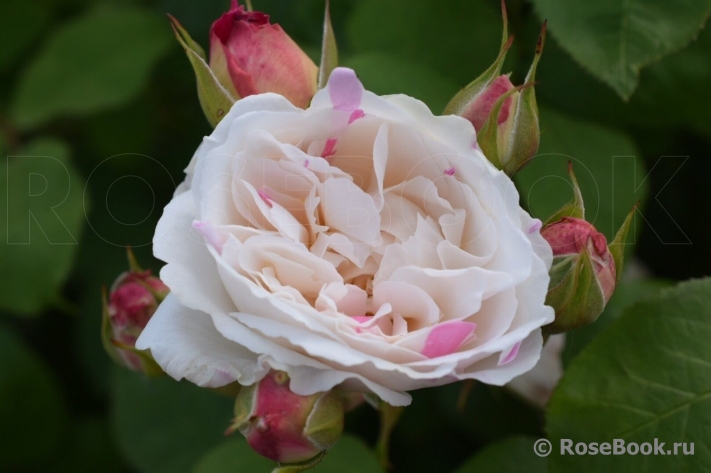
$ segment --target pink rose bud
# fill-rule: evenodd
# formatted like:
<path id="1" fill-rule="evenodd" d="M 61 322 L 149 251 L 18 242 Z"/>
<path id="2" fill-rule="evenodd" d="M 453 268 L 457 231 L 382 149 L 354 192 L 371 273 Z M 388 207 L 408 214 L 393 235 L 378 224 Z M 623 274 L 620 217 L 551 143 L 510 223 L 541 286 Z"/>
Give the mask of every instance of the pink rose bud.
<path id="1" fill-rule="evenodd" d="M 135 349 L 135 342 L 162 301 L 169 292 L 169 288 L 158 278 L 152 276 L 150 270 L 143 270 L 138 267 L 132 255 L 129 251 L 129 260 L 133 269 L 121 274 L 114 283 L 111 288 L 108 301 L 104 293 L 104 319 L 102 331 L 105 346 L 111 357 L 122 365 L 134 370 L 155 374 L 162 372 L 153 361 L 149 354 Z"/>
<path id="2" fill-rule="evenodd" d="M 456 114 L 468 119 L 473 125 L 477 133 L 477 143 L 486 157 L 495 165 L 510 175 L 524 167 L 537 152 L 540 140 L 539 115 L 533 86 L 537 65 L 542 53 L 545 38 L 546 24 L 544 23 L 536 48 L 534 60 L 525 79 L 525 84 L 516 88 L 510 80 L 509 74 L 500 74 L 507 53 L 513 41 L 513 37 L 508 37 L 506 7 L 502 0 L 502 10 L 504 21 L 503 36 L 499 55 L 493 64 L 483 73 L 455 96 L 446 107 L 445 113 Z"/>
<path id="3" fill-rule="evenodd" d="M 593 225 L 584 220 L 585 210 L 581 191 L 572 168 L 572 163 L 568 162 L 568 169 L 574 193 L 574 199 L 557 211 L 546 223 L 540 231 L 541 235 L 551 246 L 554 258 L 549 273 L 550 281 L 545 304 L 555 308 L 555 321 L 543 328 L 546 334 L 562 333 L 594 322 L 599 316 L 612 295 L 621 274 L 624 262 L 624 246 L 636 207 L 629 214 L 609 246 L 604 235 L 598 232 Z"/>
<path id="4" fill-rule="evenodd" d="M 235 403 L 235 420 L 228 433 L 238 430 L 243 434 L 254 451 L 263 456 L 280 463 L 292 463 L 303 462 L 313 458 L 333 446 L 339 438 L 343 430 L 344 414 L 344 404 L 339 394 L 333 391 L 306 396 L 297 395 L 289 389 L 290 381 L 286 372 L 272 371 L 258 383 L 242 388 Z"/>
<path id="5" fill-rule="evenodd" d="M 589 256 L 595 277 L 595 281 L 598 283 L 606 304 L 614 292 L 616 281 L 616 273 L 615 262 L 607 244 L 606 237 L 597 231 L 593 225 L 582 219 L 570 217 L 563 217 L 560 221 L 547 225 L 541 230 L 541 234 L 552 247 L 554 258 L 571 258 L 571 261 L 577 261 L 581 254 L 585 253 Z"/>
<path id="6" fill-rule="evenodd" d="M 262 12 L 246 11 L 236 0 L 232 0 L 232 8 L 213 23 L 210 33 L 210 67 L 221 84 L 237 99 L 250 95 L 268 92 L 274 92 L 286 97 L 296 106 L 306 108 L 317 90 L 318 68 L 306 54 L 283 30 L 279 25 L 270 23 L 268 15 Z"/>

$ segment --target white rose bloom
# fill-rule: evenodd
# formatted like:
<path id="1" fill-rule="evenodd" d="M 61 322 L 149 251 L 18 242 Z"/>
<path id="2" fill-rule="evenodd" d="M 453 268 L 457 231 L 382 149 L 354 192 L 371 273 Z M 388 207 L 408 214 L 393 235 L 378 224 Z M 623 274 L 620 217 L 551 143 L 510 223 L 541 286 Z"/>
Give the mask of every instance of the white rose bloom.
<path id="1" fill-rule="evenodd" d="M 407 391 L 471 378 L 500 386 L 532 368 L 539 359 L 542 343 L 540 327 L 553 321 L 554 309 L 544 305 L 553 253 L 539 232 L 541 224 L 518 206 L 519 197 L 512 181 L 488 162 L 476 146 L 475 131 L 468 120 L 455 116 L 434 116 L 422 102 L 403 95 L 381 97 L 365 91 L 352 69 L 338 68 L 307 110 L 298 109 L 282 96 L 267 93 L 240 99 L 195 154 L 179 191 L 166 208 L 154 236 L 154 255 L 167 263 L 160 275 L 171 291 L 136 343 L 138 349 L 150 349 L 157 363 L 174 379 L 185 378 L 200 386 L 217 387 L 236 381 L 246 386 L 259 380 L 271 369 L 287 371 L 296 394 L 307 395 L 337 387 L 374 393 L 391 405 L 407 405 L 412 400 Z"/>

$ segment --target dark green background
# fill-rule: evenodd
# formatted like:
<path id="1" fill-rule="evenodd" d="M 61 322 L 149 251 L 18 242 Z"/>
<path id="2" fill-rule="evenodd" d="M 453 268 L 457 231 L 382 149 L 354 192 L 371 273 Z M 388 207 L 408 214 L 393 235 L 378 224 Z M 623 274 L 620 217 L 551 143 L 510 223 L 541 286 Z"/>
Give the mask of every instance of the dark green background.
<path id="1" fill-rule="evenodd" d="M 173 39 L 165 13 L 174 14 L 199 43 L 207 47 L 209 26 L 228 6 L 228 0 L 3 0 L 0 4 L 0 150 L 7 160 L 0 168 L 6 239 L 0 250 L 0 435 L 0 472 L 170 472 L 213 471 L 217 463 L 229 471 L 252 471 L 245 462 L 258 462 L 238 439 L 222 439 L 231 413 L 231 399 L 168 379 L 148 380 L 112 366 L 100 343 L 100 290 L 127 267 L 124 246 L 131 245 L 144 266 L 159 270 L 160 263 L 152 259 L 150 243 L 155 225 L 201 138 L 211 132 L 197 101 L 193 74 L 183 51 Z M 642 281 L 622 290 L 598 324 L 571 335 L 564 357 L 567 363 L 630 303 L 656 293 L 662 283 L 650 280 L 682 280 L 711 274 L 708 208 L 711 203 L 711 96 L 711 31 L 703 30 L 698 40 L 642 70 L 638 88 L 627 102 L 575 61 L 561 46 L 556 31 L 566 31 L 553 21 L 535 86 L 542 115 L 541 155 L 518 177 L 524 204 L 541 219 L 573 195 L 564 179 L 566 161 L 573 159 L 588 208 L 588 218 L 610 238 L 636 200 L 643 200 L 628 257 Z M 367 88 L 379 93 L 407 93 L 424 101 L 439 113 L 450 97 L 487 67 L 499 51 L 501 19 L 497 0 L 385 0 L 332 0 L 332 14 L 343 65 L 355 68 Z M 453 471 L 486 446 L 478 461 L 461 471 L 484 471 L 498 451 L 518 452 L 527 466 L 545 471 L 545 463 L 530 453 L 531 438 L 544 436 L 544 414 L 501 388 L 477 384 L 462 414 L 455 407 L 460 385 L 414 392 L 414 401 L 393 433 L 392 462 L 398 472 Z M 254 0 L 255 8 L 266 11 L 317 61 L 323 12 L 322 0 Z M 542 18 L 528 1 L 509 0 L 510 29 L 517 39 L 504 68 L 520 84 L 530 63 Z M 320 471 L 371 471 L 362 442 L 349 437 Z M 377 430 L 377 414 L 364 406 L 348 417 L 346 431 L 372 446 Z M 37 188 L 31 173 L 43 173 L 47 181 L 46 207 L 35 208 L 23 199 Z M 509 437 L 506 444 L 488 444 Z"/>

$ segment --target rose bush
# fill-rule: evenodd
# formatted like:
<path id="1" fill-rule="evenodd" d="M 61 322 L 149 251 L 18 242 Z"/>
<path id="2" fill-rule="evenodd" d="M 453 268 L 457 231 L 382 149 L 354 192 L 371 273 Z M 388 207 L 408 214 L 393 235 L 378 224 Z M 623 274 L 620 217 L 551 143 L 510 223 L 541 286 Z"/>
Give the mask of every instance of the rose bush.
<path id="1" fill-rule="evenodd" d="M 160 366 L 175 379 L 185 378 L 201 386 L 217 387 L 236 381 L 247 386 L 261 379 L 272 369 L 288 372 L 294 393 L 308 395 L 336 387 L 374 393 L 393 406 L 409 404 L 407 391 L 471 378 L 499 386 L 532 368 L 539 359 L 542 343 L 540 327 L 554 321 L 553 309 L 545 305 L 552 251 L 540 234 L 541 223 L 519 208 L 519 196 L 510 178 L 490 164 L 478 149 L 473 124 L 458 116 L 434 116 L 422 102 L 403 95 L 380 97 L 364 90 L 353 71 L 339 67 L 305 111 L 278 94 L 260 94 L 238 101 L 210 137 L 205 138 L 186 171 L 188 176 L 164 211 L 154 237 L 154 254 L 167 263 L 160 275 L 171 291 L 136 343 L 138 349 L 149 349 Z"/>

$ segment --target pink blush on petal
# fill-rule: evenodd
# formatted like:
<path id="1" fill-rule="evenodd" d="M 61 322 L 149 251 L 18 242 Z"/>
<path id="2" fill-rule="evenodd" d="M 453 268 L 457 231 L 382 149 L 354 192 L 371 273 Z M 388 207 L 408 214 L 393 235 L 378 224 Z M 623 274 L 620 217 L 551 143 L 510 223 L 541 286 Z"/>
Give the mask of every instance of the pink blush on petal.
<path id="1" fill-rule="evenodd" d="M 529 234 L 532 234 L 540 230 L 542 226 L 542 222 L 539 220 L 535 220 L 533 224 L 531 226 L 528 231 Z"/>
<path id="2" fill-rule="evenodd" d="M 329 79 L 328 86 L 330 98 L 334 109 L 346 111 L 354 111 L 360 107 L 364 88 L 360 81 L 353 70 L 345 68 L 337 68 L 332 71 Z"/>
<path id="3" fill-rule="evenodd" d="M 206 222 L 196 220 L 193 223 L 193 227 L 204 237 L 205 241 L 216 249 L 219 254 L 221 254 L 223 245 L 222 239 L 217 230 L 213 226 Z"/>
<path id="4" fill-rule="evenodd" d="M 505 355 L 502 354 L 502 357 L 498 363 L 498 367 L 509 363 L 515 359 L 517 355 L 521 345 L 521 342 L 518 342 L 511 348 L 509 352 Z"/>
<path id="5" fill-rule="evenodd" d="M 348 121 L 348 124 L 351 124 L 355 121 L 365 116 L 365 112 L 361 109 L 355 109 L 351 114 Z"/>
<path id="6" fill-rule="evenodd" d="M 329 138 L 326 142 L 324 149 L 321 155 L 324 159 L 326 159 L 332 156 L 336 153 L 336 149 L 335 147 L 337 142 L 337 138 Z"/>
<path id="7" fill-rule="evenodd" d="M 257 192 L 260 198 L 266 203 L 269 208 L 273 208 L 273 204 L 269 195 L 263 190 L 258 190 Z"/>
<path id="8" fill-rule="evenodd" d="M 421 353 L 428 358 L 433 358 L 447 355 L 456 351 L 473 333 L 476 328 L 476 323 L 455 321 L 438 325 L 434 327 L 428 336 L 423 349 Z"/>

